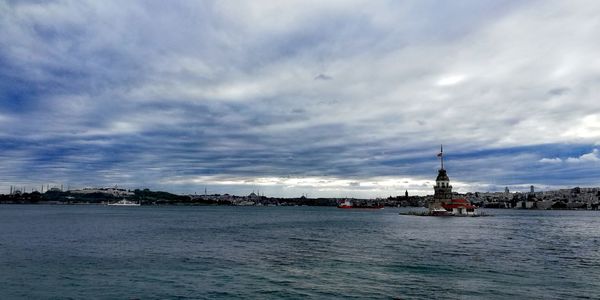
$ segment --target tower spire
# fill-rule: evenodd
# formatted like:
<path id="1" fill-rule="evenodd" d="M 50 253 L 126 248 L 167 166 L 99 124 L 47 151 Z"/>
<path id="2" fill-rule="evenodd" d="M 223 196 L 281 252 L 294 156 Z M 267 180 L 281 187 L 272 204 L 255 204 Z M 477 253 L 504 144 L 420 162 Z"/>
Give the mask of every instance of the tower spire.
<path id="1" fill-rule="evenodd" d="M 440 151 L 437 156 L 440 157 L 441 165 L 441 170 L 445 169 L 444 168 L 443 163 L 443 145 L 440 145 Z"/>

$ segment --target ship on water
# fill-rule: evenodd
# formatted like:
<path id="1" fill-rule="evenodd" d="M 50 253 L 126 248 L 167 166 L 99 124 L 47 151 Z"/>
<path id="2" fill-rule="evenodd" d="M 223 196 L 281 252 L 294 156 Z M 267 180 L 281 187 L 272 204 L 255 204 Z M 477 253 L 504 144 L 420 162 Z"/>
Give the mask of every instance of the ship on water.
<path id="1" fill-rule="evenodd" d="M 109 206 L 141 206 L 141 204 L 140 202 L 136 202 L 125 199 L 123 199 L 116 202 L 106 204 Z"/>
<path id="2" fill-rule="evenodd" d="M 379 203 L 368 203 L 364 202 L 358 203 L 352 203 L 354 202 L 348 199 L 345 199 L 344 202 L 340 203 L 337 207 L 343 209 L 382 209 L 384 208 L 383 204 Z"/>
<path id="3" fill-rule="evenodd" d="M 460 198 L 453 198 L 452 187 L 450 184 L 450 180 L 444 167 L 444 158 L 443 147 L 441 144 L 439 154 L 437 155 L 440 159 L 441 167 L 438 171 L 438 174 L 436 180 L 436 184 L 434 187 L 434 198 L 428 203 L 429 215 L 434 216 L 473 216 L 477 215 L 477 210 L 476 206 L 472 205 L 468 200 Z"/>

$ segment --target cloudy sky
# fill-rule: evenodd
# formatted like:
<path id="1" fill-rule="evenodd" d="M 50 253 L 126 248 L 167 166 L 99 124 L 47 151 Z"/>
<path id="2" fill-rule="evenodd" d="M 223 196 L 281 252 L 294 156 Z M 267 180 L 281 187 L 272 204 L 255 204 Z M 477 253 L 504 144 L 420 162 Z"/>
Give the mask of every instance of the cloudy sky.
<path id="1" fill-rule="evenodd" d="M 542 189 L 581 186 L 600 186 L 600 9 L 599 1 L 94 1 L 0 1 L 0 192 L 7 193 L 11 185 L 40 189 L 42 185 L 73 187 L 100 186 L 145 187 L 179 193 L 223 193 L 246 194 L 258 190 L 268 196 L 386 197 L 403 193 L 430 195 L 439 164 L 436 155 L 443 143 L 448 173 L 456 191 L 526 190 L 530 184 Z"/>

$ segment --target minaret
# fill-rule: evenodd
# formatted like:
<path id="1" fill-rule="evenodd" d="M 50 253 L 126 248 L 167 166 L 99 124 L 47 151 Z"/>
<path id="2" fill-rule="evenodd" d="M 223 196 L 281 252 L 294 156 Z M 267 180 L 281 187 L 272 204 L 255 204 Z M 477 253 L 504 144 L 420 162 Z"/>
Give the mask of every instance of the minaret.
<path id="1" fill-rule="evenodd" d="M 430 209 L 441 208 L 442 204 L 444 204 L 452 199 L 452 187 L 448 176 L 443 164 L 443 146 L 441 146 L 439 154 L 437 155 L 440 159 L 441 167 L 438 171 L 438 175 L 436 179 L 436 184 L 434 187 L 434 196 L 432 201 L 429 206 Z"/>

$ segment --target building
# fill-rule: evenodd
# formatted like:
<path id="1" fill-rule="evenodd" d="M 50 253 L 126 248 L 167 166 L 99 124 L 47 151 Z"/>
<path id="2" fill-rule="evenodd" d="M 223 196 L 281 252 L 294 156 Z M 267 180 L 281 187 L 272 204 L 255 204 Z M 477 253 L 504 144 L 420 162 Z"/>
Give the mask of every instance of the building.
<path id="1" fill-rule="evenodd" d="M 73 194 L 88 194 L 99 193 L 109 195 L 111 195 L 115 197 L 125 197 L 134 195 L 134 192 L 129 191 L 125 189 L 119 188 L 116 185 L 115 187 L 95 188 L 86 188 L 78 190 L 71 190 L 69 191 Z M 56 188 L 53 188 L 49 190 L 52 191 Z"/>
<path id="2" fill-rule="evenodd" d="M 450 213 L 454 215 L 460 216 L 469 215 L 474 215 L 476 210 L 476 207 L 469 202 L 468 200 L 460 198 L 461 199 L 453 199 L 451 200 L 447 203 L 443 204 L 443 208 L 447 210 Z"/>
<path id="3" fill-rule="evenodd" d="M 450 184 L 450 180 L 444 167 L 443 160 L 443 148 L 441 145 L 440 152 L 437 156 L 440 157 L 441 167 L 438 171 L 438 174 L 436 180 L 436 184 L 434 187 L 434 194 L 433 198 L 429 203 L 429 213 L 433 215 L 445 215 L 464 216 L 476 214 L 476 207 L 467 200 L 465 199 L 453 199 L 452 188 Z"/>

